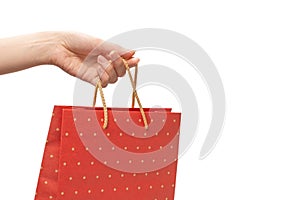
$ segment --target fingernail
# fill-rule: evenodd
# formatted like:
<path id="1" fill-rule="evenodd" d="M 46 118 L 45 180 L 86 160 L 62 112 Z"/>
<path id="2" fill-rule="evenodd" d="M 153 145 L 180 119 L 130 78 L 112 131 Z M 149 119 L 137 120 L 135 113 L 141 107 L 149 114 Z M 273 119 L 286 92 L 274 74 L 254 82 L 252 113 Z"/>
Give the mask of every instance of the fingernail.
<path id="1" fill-rule="evenodd" d="M 114 54 L 115 54 L 115 50 L 112 50 L 109 54 L 110 56 Z"/>

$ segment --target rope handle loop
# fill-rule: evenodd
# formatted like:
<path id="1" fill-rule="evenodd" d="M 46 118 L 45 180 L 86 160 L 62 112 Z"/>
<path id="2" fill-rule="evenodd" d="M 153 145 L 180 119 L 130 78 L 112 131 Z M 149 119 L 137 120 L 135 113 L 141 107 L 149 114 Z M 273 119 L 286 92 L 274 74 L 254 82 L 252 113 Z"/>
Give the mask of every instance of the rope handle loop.
<path id="1" fill-rule="evenodd" d="M 125 59 L 122 59 L 123 62 L 128 74 L 131 84 L 133 90 L 132 95 L 132 108 L 134 108 L 135 103 L 135 99 L 138 104 L 142 117 L 144 124 L 145 129 L 147 130 L 148 128 L 148 124 L 146 116 L 140 100 L 137 93 L 136 89 L 137 77 L 138 68 L 136 65 L 135 70 L 135 74 L 133 79 L 128 63 Z M 100 78 L 97 84 L 96 84 L 94 92 L 93 107 L 95 107 L 96 103 L 98 90 L 99 90 L 103 107 L 104 114 L 104 118 L 103 129 L 106 129 L 108 125 L 108 112 L 106 103 L 103 90 L 102 84 Z"/>

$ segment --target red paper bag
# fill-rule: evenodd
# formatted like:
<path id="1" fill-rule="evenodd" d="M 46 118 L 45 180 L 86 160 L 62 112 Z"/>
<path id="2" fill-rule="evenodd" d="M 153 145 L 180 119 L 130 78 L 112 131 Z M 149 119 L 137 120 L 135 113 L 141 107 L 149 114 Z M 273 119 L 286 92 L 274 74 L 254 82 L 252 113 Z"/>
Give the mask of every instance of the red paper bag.
<path id="1" fill-rule="evenodd" d="M 108 109 L 108 125 L 106 129 L 102 129 L 104 112 L 102 108 L 55 106 L 51 122 L 38 183 L 35 200 L 44 200 L 52 199 L 61 200 L 120 200 L 135 200 L 139 199 L 146 200 L 170 200 L 174 199 L 180 122 L 180 113 L 172 113 L 170 109 L 144 109 L 146 117 L 149 122 L 149 129 L 145 129 L 139 109 Z"/>
<path id="2" fill-rule="evenodd" d="M 35 197 L 36 200 L 46 200 L 50 199 L 61 200 L 168 200 L 174 199 L 179 139 L 180 113 L 174 113 L 169 109 L 146 109 L 142 107 L 136 91 L 136 75 L 133 81 L 127 62 L 123 60 L 129 76 L 133 90 L 133 108 L 135 98 L 139 105 L 139 109 L 131 108 L 107 108 L 104 97 L 100 80 L 96 86 L 93 106 L 96 102 L 97 92 L 99 87 L 103 106 L 103 108 L 87 107 L 55 106 L 50 126 Z"/>

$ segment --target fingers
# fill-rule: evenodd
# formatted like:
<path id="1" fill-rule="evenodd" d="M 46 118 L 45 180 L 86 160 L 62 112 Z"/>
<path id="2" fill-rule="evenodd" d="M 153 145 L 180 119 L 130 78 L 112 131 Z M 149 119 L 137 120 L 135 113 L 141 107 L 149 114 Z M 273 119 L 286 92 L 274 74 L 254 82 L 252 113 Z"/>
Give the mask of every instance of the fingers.
<path id="1" fill-rule="evenodd" d="M 112 66 L 112 62 L 107 60 L 106 58 L 101 55 L 99 55 L 97 59 L 97 61 L 105 71 L 108 74 L 109 78 L 108 82 L 111 83 L 115 83 L 117 81 L 118 77 L 113 65 Z"/>
<path id="2" fill-rule="evenodd" d="M 94 55 L 109 55 L 112 51 L 116 52 L 119 56 L 127 60 L 133 57 L 135 53 L 135 51 L 133 50 L 127 49 L 121 46 L 110 42 L 104 41 L 94 49 L 93 52 Z"/>
<path id="3" fill-rule="evenodd" d="M 108 56 L 108 59 L 101 55 L 98 56 L 97 61 L 100 65 L 100 67 L 98 70 L 98 74 L 101 80 L 103 88 L 104 87 L 105 87 L 110 83 L 115 83 L 118 79 L 118 77 L 123 77 L 126 73 L 126 69 L 123 62 L 122 57 L 120 57 L 116 51 L 111 51 Z M 130 67 L 135 66 L 138 64 L 139 60 L 138 58 L 129 58 L 131 59 L 127 60 L 128 64 Z"/>
<path id="4" fill-rule="evenodd" d="M 86 62 L 82 64 L 80 69 L 76 76 L 81 79 L 95 85 L 99 82 L 100 78 L 101 82 L 102 87 L 106 87 L 108 84 L 115 83 L 118 79 L 118 77 L 124 76 L 125 72 L 126 74 L 126 69 L 123 62 L 122 58 L 119 56 L 113 55 L 116 53 L 111 53 L 111 58 L 115 60 L 113 61 L 107 60 L 106 58 L 100 55 L 96 58 L 96 62 Z M 127 61 L 130 67 L 135 65 L 139 60 L 140 59 L 134 58 L 131 59 Z"/>
<path id="5" fill-rule="evenodd" d="M 117 45 L 111 44 L 110 48 L 114 48 L 110 52 L 103 54 L 104 53 L 98 54 L 92 54 L 86 59 L 81 67 L 82 71 L 78 77 L 94 85 L 95 85 L 101 80 L 102 87 L 106 87 L 108 84 L 115 83 L 118 79 L 118 77 L 123 77 L 126 73 L 126 69 L 122 60 L 125 59 L 130 67 L 138 65 L 139 59 L 132 56 L 136 53 L 133 50 L 129 51 Z M 107 51 L 107 49 L 104 50 Z"/>
<path id="6" fill-rule="evenodd" d="M 131 59 L 127 60 L 127 62 L 129 66 L 130 67 L 137 66 L 140 60 L 139 58 L 129 58 Z"/>
<path id="7" fill-rule="evenodd" d="M 118 77 L 121 77 L 125 75 L 126 71 L 125 66 L 124 68 L 124 64 L 121 57 L 116 53 L 118 52 L 112 51 L 111 51 L 109 55 L 112 61 L 113 67 L 114 65 L 114 70 L 115 70 Z"/>
<path id="8" fill-rule="evenodd" d="M 131 58 L 132 58 L 135 53 L 135 51 L 133 50 L 128 50 L 124 52 L 120 52 L 120 54 L 122 57 L 123 58 L 127 60 Z"/>

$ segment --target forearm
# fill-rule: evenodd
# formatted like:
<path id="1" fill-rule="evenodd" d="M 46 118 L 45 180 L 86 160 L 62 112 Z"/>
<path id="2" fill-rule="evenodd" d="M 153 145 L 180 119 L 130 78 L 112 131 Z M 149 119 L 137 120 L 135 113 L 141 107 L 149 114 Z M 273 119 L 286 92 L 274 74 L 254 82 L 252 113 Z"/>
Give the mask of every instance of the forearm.
<path id="1" fill-rule="evenodd" d="M 44 32 L 42 33 L 38 33 L 27 35 L 14 37 L 10 38 L 0 39 L 0 74 L 4 74 L 22 70 L 35 66 L 46 64 L 51 64 L 51 55 L 58 43 L 60 38 L 59 34 L 54 32 Z"/>

